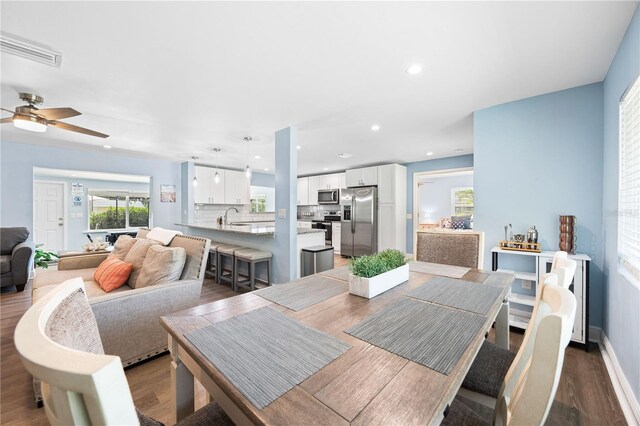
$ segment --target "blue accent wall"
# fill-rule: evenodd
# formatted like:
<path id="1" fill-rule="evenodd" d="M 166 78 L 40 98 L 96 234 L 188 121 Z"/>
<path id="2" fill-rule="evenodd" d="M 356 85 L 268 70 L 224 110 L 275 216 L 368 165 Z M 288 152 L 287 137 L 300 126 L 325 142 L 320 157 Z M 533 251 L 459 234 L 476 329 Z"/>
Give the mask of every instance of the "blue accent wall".
<path id="1" fill-rule="evenodd" d="M 640 7 L 638 7 L 614 58 L 604 81 L 604 142 L 603 159 L 604 163 L 603 200 L 604 246 L 604 276 L 605 280 L 603 328 L 619 363 L 635 395 L 636 405 L 640 399 L 640 288 L 619 273 L 617 256 L 618 238 L 618 208 L 619 138 L 619 101 L 624 92 L 640 74 Z"/>
<path id="2" fill-rule="evenodd" d="M 474 113 L 474 157 L 475 229 L 485 232 L 484 268 L 491 268 L 491 250 L 504 236 L 504 225 L 511 223 L 515 233 L 525 233 L 529 227 L 536 224 L 543 250 L 559 250 L 559 215 L 577 215 L 577 252 L 589 255 L 592 260 L 590 267 L 590 325 L 602 326 L 603 317 L 604 283 L 602 242 L 602 192 L 603 170 L 602 160 L 603 108 L 603 84 L 596 83 L 491 107 Z"/>
<path id="3" fill-rule="evenodd" d="M 275 226 L 274 271 L 278 284 L 296 279 L 297 273 L 297 207 L 296 202 L 297 198 L 297 147 L 298 133 L 297 128 L 289 127 L 275 132 L 275 206 L 276 210 L 275 217 Z M 286 217 L 279 217 L 279 211 L 285 211 Z"/>
<path id="4" fill-rule="evenodd" d="M 250 185 L 255 186 L 270 187 L 275 188 L 275 176 L 271 174 L 254 172 L 253 171 Z"/>
<path id="5" fill-rule="evenodd" d="M 406 214 L 413 214 L 413 185 L 414 173 L 432 171 L 473 167 L 474 165 L 474 155 L 466 155 L 409 163 L 403 164 L 407 169 L 407 203 Z M 406 227 L 407 237 L 407 253 L 413 253 L 413 220 L 417 220 L 417 218 L 407 219 Z"/>
<path id="6" fill-rule="evenodd" d="M 0 200 L 0 226 L 24 226 L 31 230 L 33 229 L 33 167 L 39 167 L 72 170 L 79 170 L 144 175 L 151 177 L 151 213 L 154 225 L 174 230 L 174 224 L 179 221 L 181 200 L 180 194 L 180 164 L 171 161 L 122 155 L 115 152 L 73 149 L 17 143 L 3 140 L 0 144 L 1 187 Z M 159 203 L 161 184 L 177 185 L 177 203 Z"/>

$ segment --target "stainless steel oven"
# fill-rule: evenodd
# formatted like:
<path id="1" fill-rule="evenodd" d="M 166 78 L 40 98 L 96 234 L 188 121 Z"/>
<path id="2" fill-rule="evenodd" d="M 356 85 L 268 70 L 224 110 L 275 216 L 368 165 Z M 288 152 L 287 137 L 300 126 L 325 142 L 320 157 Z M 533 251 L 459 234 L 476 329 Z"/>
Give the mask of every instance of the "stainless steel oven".
<path id="1" fill-rule="evenodd" d="M 339 189 L 323 189 L 318 191 L 318 204 L 339 204 L 340 200 Z"/>
<path id="2" fill-rule="evenodd" d="M 325 234 L 325 245 L 332 245 L 332 224 L 330 221 L 320 220 L 313 220 L 312 223 L 312 228 L 315 229 L 320 229 L 324 230 Z"/>

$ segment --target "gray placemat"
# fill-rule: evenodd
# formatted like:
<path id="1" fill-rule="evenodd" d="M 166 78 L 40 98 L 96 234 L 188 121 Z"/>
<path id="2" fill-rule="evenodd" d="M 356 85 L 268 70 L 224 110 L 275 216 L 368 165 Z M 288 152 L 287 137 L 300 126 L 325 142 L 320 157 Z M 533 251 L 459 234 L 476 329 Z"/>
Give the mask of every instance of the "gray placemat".
<path id="1" fill-rule="evenodd" d="M 252 293 L 295 311 L 301 310 L 344 292 L 348 291 L 348 284 L 334 279 L 319 275 L 314 275 L 303 278 L 284 284 L 278 284 Z"/>
<path id="2" fill-rule="evenodd" d="M 252 403 L 260 410 L 337 358 L 349 349 L 351 345 L 302 324 L 268 307 L 264 307 L 189 333 L 185 337 Z"/>
<path id="3" fill-rule="evenodd" d="M 408 294 L 407 296 L 418 299 L 485 315 L 502 293 L 503 289 L 499 287 L 444 277 L 435 277 Z"/>
<path id="4" fill-rule="evenodd" d="M 484 317 L 468 312 L 407 298 L 403 299 L 387 307 L 358 324 L 346 330 L 348 334 L 439 372 L 448 375 L 464 353 L 471 341 L 481 329 L 485 321 Z"/>
<path id="5" fill-rule="evenodd" d="M 471 268 L 426 262 L 418 261 L 413 261 L 409 263 L 410 271 L 418 272 L 442 276 L 446 276 L 454 278 L 460 278 L 466 274 Z"/>
<path id="6" fill-rule="evenodd" d="M 485 280 L 483 283 L 484 284 L 490 285 L 503 288 L 511 285 L 514 280 L 514 276 L 512 273 L 498 272 L 492 272 Z"/>
<path id="7" fill-rule="evenodd" d="M 325 271 L 318 273 L 321 275 L 326 276 L 344 281 L 348 282 L 349 280 L 350 271 L 348 266 L 343 266 L 341 267 L 340 267 Z"/>

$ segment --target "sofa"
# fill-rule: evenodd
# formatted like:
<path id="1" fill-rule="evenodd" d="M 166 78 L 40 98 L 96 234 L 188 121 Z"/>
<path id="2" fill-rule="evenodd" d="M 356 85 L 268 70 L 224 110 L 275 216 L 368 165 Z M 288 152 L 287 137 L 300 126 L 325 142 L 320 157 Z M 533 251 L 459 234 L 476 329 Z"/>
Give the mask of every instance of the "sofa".
<path id="1" fill-rule="evenodd" d="M 167 247 L 183 247 L 186 252 L 186 261 L 179 280 L 140 288 L 132 288 L 126 285 L 107 293 L 94 281 L 94 273 L 101 262 L 107 258 L 108 253 L 91 254 L 61 258 L 56 269 L 38 270 L 33 283 L 32 302 L 33 304 L 57 285 L 71 278 L 79 277 L 83 279 L 88 299 L 97 321 L 105 353 L 119 356 L 124 366 L 129 366 L 167 350 L 167 334 L 159 323 L 159 317 L 198 305 L 210 243 L 209 239 L 191 236 L 176 235 Z M 144 239 L 149 230 L 145 228 L 138 232 L 137 238 Z"/>
<path id="2" fill-rule="evenodd" d="M 30 233 L 26 227 L 4 227 L 0 229 L 0 287 L 10 287 L 15 286 L 18 291 L 23 291 L 29 279 L 33 266 L 35 251 L 35 244 L 31 241 L 27 241 Z"/>

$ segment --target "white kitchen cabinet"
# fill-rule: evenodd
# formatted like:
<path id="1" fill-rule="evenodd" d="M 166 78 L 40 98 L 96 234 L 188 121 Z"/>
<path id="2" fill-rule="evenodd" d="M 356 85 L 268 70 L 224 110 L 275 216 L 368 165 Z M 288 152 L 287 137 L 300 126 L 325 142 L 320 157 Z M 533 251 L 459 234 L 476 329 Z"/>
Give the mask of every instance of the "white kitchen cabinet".
<path id="1" fill-rule="evenodd" d="M 225 204 L 225 170 L 219 170 L 219 182 L 215 183 L 214 178 L 216 170 L 210 167 L 196 166 L 195 169 L 195 175 L 199 184 L 194 187 L 194 204 Z"/>
<path id="2" fill-rule="evenodd" d="M 540 253 L 522 252 L 494 247 L 492 251 L 492 271 L 512 272 L 516 279 L 512 285 L 512 290 L 509 296 L 510 307 L 509 312 L 509 325 L 517 328 L 526 329 L 530 319 L 531 313 L 536 301 L 536 295 L 539 290 L 539 284 L 542 277 L 545 273 L 550 272 L 554 251 L 544 251 Z M 577 262 L 577 267 L 575 272 L 574 279 L 569 288 L 574 293 L 577 302 L 575 319 L 571 339 L 572 341 L 583 344 L 586 350 L 589 342 L 588 307 L 589 281 L 588 269 L 591 258 L 584 254 L 575 254 L 568 257 Z M 531 259 L 535 264 L 535 272 L 525 271 L 517 271 L 499 268 L 498 262 L 500 255 L 516 256 L 525 259 Z M 533 284 L 534 294 L 525 294 L 513 290 L 525 287 L 524 282 Z"/>
<path id="3" fill-rule="evenodd" d="M 370 167 L 356 169 L 346 170 L 346 181 L 347 187 L 369 186 L 373 186 L 378 184 L 378 166 Z"/>
<path id="4" fill-rule="evenodd" d="M 319 175 L 320 179 L 319 183 L 320 189 L 340 189 L 340 174 L 336 173 L 335 174 Z"/>
<path id="5" fill-rule="evenodd" d="M 324 180 L 323 176 L 312 176 L 308 178 L 308 205 L 318 205 L 318 190 L 323 188 Z"/>
<path id="6" fill-rule="evenodd" d="M 224 204 L 249 204 L 250 194 L 250 187 L 249 180 L 243 172 L 239 171 L 225 170 L 224 189 Z"/>
<path id="7" fill-rule="evenodd" d="M 211 198 L 211 183 L 212 181 L 211 168 L 205 167 L 195 166 L 195 176 L 197 180 L 197 186 L 194 187 L 194 202 L 197 204 L 208 204 L 212 203 Z"/>
<path id="8" fill-rule="evenodd" d="M 397 191 L 406 190 L 406 167 L 396 164 L 391 164 L 387 165 L 378 166 L 378 200 L 380 204 L 395 203 Z"/>
<path id="9" fill-rule="evenodd" d="M 340 189 L 347 188 L 346 179 L 346 173 L 343 172 L 338 174 L 338 188 Z"/>
<path id="10" fill-rule="evenodd" d="M 309 205 L 309 180 L 308 176 L 303 178 L 297 178 L 297 205 Z"/>
<path id="11" fill-rule="evenodd" d="M 334 253 L 336 254 L 340 254 L 341 240 L 341 223 L 337 223 L 333 222 L 332 225 L 332 245 L 334 248 Z"/>

